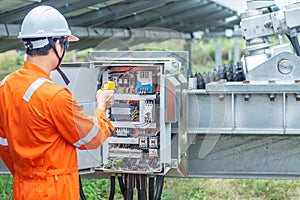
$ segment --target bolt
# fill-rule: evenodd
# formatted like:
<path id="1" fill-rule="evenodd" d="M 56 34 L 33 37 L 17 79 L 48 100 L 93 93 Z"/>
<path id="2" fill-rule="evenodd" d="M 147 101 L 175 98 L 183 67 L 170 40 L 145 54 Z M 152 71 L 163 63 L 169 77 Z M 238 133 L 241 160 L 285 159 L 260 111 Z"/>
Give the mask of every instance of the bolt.
<path id="1" fill-rule="evenodd" d="M 225 95 L 224 94 L 220 94 L 218 97 L 220 101 L 223 101 L 225 97 Z"/>
<path id="2" fill-rule="evenodd" d="M 275 94 L 270 94 L 269 97 L 270 101 L 274 101 L 275 99 Z"/>
<path id="3" fill-rule="evenodd" d="M 300 101 L 300 94 L 296 94 L 296 101 Z"/>
<path id="4" fill-rule="evenodd" d="M 278 67 L 278 71 L 283 74 L 288 74 L 292 72 L 294 67 L 294 65 L 291 61 L 284 59 L 280 61 L 279 60 Z"/>
<path id="5" fill-rule="evenodd" d="M 271 21 L 267 21 L 266 23 L 265 21 L 264 27 L 269 28 L 271 28 L 273 26 Z"/>
<path id="6" fill-rule="evenodd" d="M 250 98 L 250 95 L 249 94 L 245 94 L 244 97 L 244 101 L 247 101 L 248 102 Z"/>

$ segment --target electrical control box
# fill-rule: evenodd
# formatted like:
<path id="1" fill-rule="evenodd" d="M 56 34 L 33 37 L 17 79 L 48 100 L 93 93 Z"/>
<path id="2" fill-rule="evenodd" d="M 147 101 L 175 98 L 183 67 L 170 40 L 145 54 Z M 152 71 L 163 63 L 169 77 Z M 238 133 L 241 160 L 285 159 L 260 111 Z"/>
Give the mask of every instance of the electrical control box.
<path id="1" fill-rule="evenodd" d="M 89 56 L 90 61 L 101 70 L 101 75 L 98 82 L 111 81 L 115 82 L 115 100 L 114 104 L 107 114 L 115 128 L 115 130 L 104 144 L 102 149 L 103 169 L 104 172 L 126 173 L 166 173 L 171 167 L 171 123 L 167 121 L 167 93 L 170 93 L 169 85 L 166 84 L 166 78 L 181 70 L 179 69 L 181 64 L 177 59 L 170 57 L 157 58 L 157 53 L 150 54 L 143 52 L 135 52 L 124 55 L 124 52 L 92 52 Z M 177 93 L 173 90 L 173 97 Z M 173 109 L 170 113 L 176 114 Z"/>
<path id="2" fill-rule="evenodd" d="M 136 63 L 132 64 L 126 64 L 129 66 L 122 66 L 120 63 L 111 64 L 107 70 L 108 75 L 106 78 L 111 81 L 115 81 L 116 86 L 115 93 L 115 102 L 113 106 L 110 110 L 110 120 L 116 129 L 111 135 L 104 146 L 107 150 L 103 156 L 104 162 L 104 169 L 122 171 L 162 172 L 162 167 L 160 147 L 160 134 L 168 134 L 163 121 L 164 115 L 160 116 L 160 107 L 163 103 L 164 99 L 160 97 L 163 88 L 161 80 L 163 73 L 162 65 L 149 64 L 140 66 Z"/>
<path id="3" fill-rule="evenodd" d="M 115 128 L 111 135 L 102 146 L 95 150 L 78 150 L 79 170 L 83 173 L 93 172 L 96 170 L 106 173 L 136 173 L 140 174 L 167 173 L 172 167 L 171 134 L 172 124 L 177 123 L 180 115 L 178 106 L 181 101 L 176 80 L 176 74 L 182 72 L 182 66 L 187 64 L 185 53 L 155 52 L 91 52 L 89 55 L 89 62 L 83 63 L 75 63 L 63 64 L 61 68 L 71 80 L 71 85 L 67 86 L 75 96 L 86 115 L 92 115 L 95 108 L 95 96 L 97 89 L 104 88 L 110 89 L 114 87 L 103 87 L 109 83 L 115 86 L 114 91 L 115 102 L 113 106 L 107 110 L 107 116 Z M 54 82 L 65 86 L 63 82 L 57 73 L 53 72 L 51 76 Z"/>

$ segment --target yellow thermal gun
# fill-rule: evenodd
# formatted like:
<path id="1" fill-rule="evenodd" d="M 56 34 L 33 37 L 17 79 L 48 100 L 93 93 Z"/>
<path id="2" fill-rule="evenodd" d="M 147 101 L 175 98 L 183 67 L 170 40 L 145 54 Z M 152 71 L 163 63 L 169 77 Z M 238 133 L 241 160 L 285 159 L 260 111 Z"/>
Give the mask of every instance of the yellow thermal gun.
<path id="1" fill-rule="evenodd" d="M 101 90 L 114 90 L 115 88 L 115 82 L 111 81 L 105 81 L 102 83 Z"/>

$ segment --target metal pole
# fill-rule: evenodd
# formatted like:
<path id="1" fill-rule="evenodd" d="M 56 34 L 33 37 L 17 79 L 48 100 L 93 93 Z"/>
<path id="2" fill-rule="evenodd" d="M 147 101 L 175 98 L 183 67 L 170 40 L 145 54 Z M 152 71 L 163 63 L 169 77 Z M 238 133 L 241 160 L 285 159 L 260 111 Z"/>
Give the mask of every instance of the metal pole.
<path id="1" fill-rule="evenodd" d="M 217 69 L 219 67 L 217 66 L 222 66 L 222 44 L 220 42 L 216 42 L 215 45 L 215 65 Z"/>

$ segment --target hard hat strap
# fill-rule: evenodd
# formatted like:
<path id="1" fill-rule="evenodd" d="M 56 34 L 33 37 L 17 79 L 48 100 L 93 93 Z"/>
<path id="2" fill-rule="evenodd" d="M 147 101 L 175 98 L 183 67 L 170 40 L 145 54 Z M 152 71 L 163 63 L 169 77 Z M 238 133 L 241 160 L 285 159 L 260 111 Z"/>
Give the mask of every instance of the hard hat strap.
<path id="1" fill-rule="evenodd" d="M 66 50 L 66 46 L 64 44 L 64 47 L 62 48 L 64 48 L 62 56 L 60 57 L 58 53 L 54 43 L 53 38 L 48 38 L 50 46 L 52 47 L 57 57 L 59 62 L 58 63 L 56 67 L 55 68 L 61 76 L 66 84 L 67 85 L 68 85 L 70 81 L 63 71 L 59 68 L 60 65 L 65 54 Z"/>
<path id="2" fill-rule="evenodd" d="M 34 40 L 29 40 L 24 42 L 25 48 L 31 50 L 42 48 L 43 48 L 47 45 L 49 44 L 49 40 L 45 38 L 46 39 Z"/>

